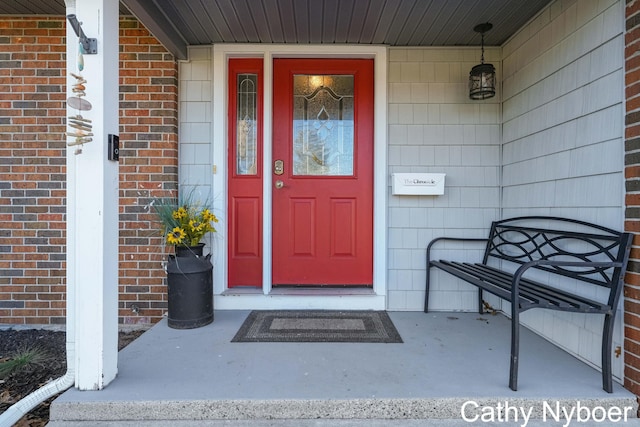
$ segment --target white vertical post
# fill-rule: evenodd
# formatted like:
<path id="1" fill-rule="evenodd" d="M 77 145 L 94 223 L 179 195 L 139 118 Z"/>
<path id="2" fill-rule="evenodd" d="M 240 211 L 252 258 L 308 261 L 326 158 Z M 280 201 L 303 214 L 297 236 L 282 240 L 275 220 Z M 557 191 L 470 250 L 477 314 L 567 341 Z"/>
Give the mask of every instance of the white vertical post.
<path id="1" fill-rule="evenodd" d="M 272 215 L 273 199 L 273 141 L 272 137 L 273 131 L 273 113 L 272 109 L 273 101 L 273 52 L 269 50 L 264 52 L 263 103 L 262 109 L 263 113 L 263 166 L 264 170 L 263 177 L 263 275 L 263 291 L 264 295 L 269 295 L 273 289 L 272 272 L 273 258 L 272 254 L 273 232 L 273 219 Z"/>
<path id="2" fill-rule="evenodd" d="M 108 134 L 118 135 L 119 17 L 118 0 L 76 0 L 76 15 L 86 36 L 97 39 L 98 54 L 83 54 L 84 70 L 78 68 L 78 38 L 67 21 L 67 93 L 69 97 L 75 96 L 71 89 L 77 81 L 69 73 L 75 73 L 87 80 L 84 98 L 93 105 L 90 111 L 79 111 L 67 105 L 68 116 L 80 114 L 91 121 L 93 140 L 81 146 L 70 146 L 67 151 L 67 286 L 70 307 L 68 311 L 69 333 L 75 333 L 76 350 L 75 355 L 76 387 L 82 390 L 100 390 L 117 376 L 118 308 L 118 162 L 107 160 L 107 146 Z M 67 137 L 68 142 L 76 141 L 74 137 Z M 75 153 L 78 147 L 82 153 Z"/>

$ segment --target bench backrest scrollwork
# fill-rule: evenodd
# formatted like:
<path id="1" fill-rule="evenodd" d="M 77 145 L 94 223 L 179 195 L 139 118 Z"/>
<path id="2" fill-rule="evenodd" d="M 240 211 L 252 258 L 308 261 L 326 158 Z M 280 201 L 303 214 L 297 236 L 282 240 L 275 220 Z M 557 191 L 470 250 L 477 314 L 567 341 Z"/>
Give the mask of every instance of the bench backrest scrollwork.
<path id="1" fill-rule="evenodd" d="M 582 221 L 555 217 L 531 216 L 514 218 L 493 222 L 484 256 L 484 264 L 494 258 L 520 264 L 541 260 L 558 261 L 569 263 L 599 263 L 592 266 L 562 265 L 534 265 L 537 269 L 545 271 L 616 290 L 610 294 L 609 303 L 616 305 L 627 264 L 633 236 L 629 233 L 620 232 L 604 227 Z"/>

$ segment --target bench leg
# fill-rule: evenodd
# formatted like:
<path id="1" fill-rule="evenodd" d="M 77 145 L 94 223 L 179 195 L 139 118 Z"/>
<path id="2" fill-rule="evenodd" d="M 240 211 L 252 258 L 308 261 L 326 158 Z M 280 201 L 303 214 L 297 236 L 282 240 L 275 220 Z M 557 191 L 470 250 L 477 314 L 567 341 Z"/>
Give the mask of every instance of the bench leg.
<path id="1" fill-rule="evenodd" d="M 612 339 L 614 324 L 614 317 L 610 314 L 606 314 L 604 320 L 603 335 L 602 350 L 601 348 L 602 358 L 602 373 L 603 389 L 609 393 L 613 393 L 612 368 Z"/>
<path id="2" fill-rule="evenodd" d="M 484 314 L 483 294 L 483 293 L 482 289 L 478 288 L 478 306 L 479 314 Z"/>
<path id="3" fill-rule="evenodd" d="M 513 391 L 517 391 L 518 372 L 519 352 L 519 332 L 520 328 L 519 321 L 519 311 L 517 307 L 517 303 L 512 303 L 512 312 L 511 348 L 510 365 L 509 386 Z"/>
<path id="4" fill-rule="evenodd" d="M 425 290 L 425 291 L 424 312 L 427 313 L 428 311 L 429 296 L 430 278 L 430 271 L 429 260 L 427 259 L 426 275 Z"/>

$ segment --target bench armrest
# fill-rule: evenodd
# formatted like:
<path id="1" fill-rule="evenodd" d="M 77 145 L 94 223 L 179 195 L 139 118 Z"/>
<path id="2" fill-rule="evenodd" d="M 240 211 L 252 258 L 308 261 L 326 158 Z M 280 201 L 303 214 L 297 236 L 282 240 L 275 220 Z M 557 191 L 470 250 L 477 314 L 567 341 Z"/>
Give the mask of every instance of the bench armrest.
<path id="1" fill-rule="evenodd" d="M 490 239 L 486 238 L 468 238 L 446 237 L 438 237 L 431 240 L 427 247 L 426 252 L 427 268 L 428 270 L 431 258 L 431 250 L 433 245 L 438 242 L 443 241 L 447 241 L 470 242 L 486 242 Z"/>
<path id="2" fill-rule="evenodd" d="M 425 313 L 428 312 L 429 300 L 430 279 L 431 259 L 431 250 L 434 244 L 443 241 L 471 242 L 486 242 L 490 239 L 486 238 L 469 238 L 447 237 L 438 237 L 430 241 L 427 247 L 426 252 L 426 268 L 425 291 L 425 298 L 424 309 Z"/>

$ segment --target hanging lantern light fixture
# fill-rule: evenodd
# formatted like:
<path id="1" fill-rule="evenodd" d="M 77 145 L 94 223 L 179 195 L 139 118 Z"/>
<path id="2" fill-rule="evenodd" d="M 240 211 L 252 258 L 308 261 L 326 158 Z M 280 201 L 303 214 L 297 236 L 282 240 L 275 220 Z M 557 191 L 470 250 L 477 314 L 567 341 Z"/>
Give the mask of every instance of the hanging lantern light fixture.
<path id="1" fill-rule="evenodd" d="M 482 50 L 481 59 L 481 64 L 475 65 L 471 70 L 469 74 L 469 97 L 473 100 L 481 100 L 491 98 L 495 95 L 495 67 L 491 64 L 484 64 L 484 33 L 488 31 L 492 28 L 492 24 L 487 22 L 474 27 L 474 31 L 481 34 L 481 46 Z"/>

